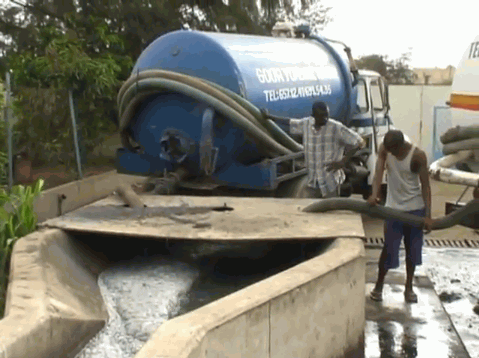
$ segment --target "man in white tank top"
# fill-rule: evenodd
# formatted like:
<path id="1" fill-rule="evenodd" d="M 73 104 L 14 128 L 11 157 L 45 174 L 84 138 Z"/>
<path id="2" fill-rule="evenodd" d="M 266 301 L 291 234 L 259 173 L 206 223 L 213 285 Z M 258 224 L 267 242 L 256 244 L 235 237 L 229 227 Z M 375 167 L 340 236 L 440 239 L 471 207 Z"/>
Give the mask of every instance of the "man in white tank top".
<path id="1" fill-rule="evenodd" d="M 433 222 L 431 218 L 431 192 L 428 171 L 427 159 L 424 151 L 405 141 L 402 132 L 397 130 L 391 130 L 385 136 L 384 141 L 380 148 L 372 188 L 372 194 L 368 200 L 370 205 L 375 205 L 380 201 L 379 194 L 384 171 L 387 170 L 387 191 L 386 206 L 419 216 L 425 217 L 424 229 L 429 233 Z M 371 291 L 370 298 L 377 301 L 381 301 L 384 281 L 387 271 L 399 267 L 399 248 L 403 236 L 406 250 L 406 267 L 407 275 L 405 287 L 405 300 L 410 303 L 417 302 L 417 297 L 413 290 L 412 282 L 414 275 L 415 267 L 422 264 L 422 256 L 423 234 L 422 228 L 412 227 L 402 222 L 394 220 L 385 220 L 385 243 L 380 257 L 378 277 L 375 288 Z"/>

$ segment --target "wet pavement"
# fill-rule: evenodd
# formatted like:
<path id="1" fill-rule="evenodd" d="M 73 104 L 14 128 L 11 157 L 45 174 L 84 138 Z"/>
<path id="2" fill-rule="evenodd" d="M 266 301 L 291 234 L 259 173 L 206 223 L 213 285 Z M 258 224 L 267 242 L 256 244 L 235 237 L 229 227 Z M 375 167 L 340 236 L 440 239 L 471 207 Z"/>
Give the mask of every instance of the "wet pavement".
<path id="1" fill-rule="evenodd" d="M 418 297 L 418 304 L 407 304 L 404 300 L 405 269 L 404 264 L 404 251 L 400 252 L 401 267 L 395 270 L 390 270 L 386 278 L 382 302 L 371 301 L 369 294 L 374 285 L 377 276 L 377 262 L 380 250 L 367 249 L 368 263 L 367 268 L 366 303 L 365 356 L 369 358 L 398 357 L 466 357 L 479 358 L 479 316 L 474 313 L 472 309 L 478 298 L 479 272 L 479 249 L 433 249 L 425 248 L 423 258 L 423 265 L 417 268 L 413 287 Z"/>

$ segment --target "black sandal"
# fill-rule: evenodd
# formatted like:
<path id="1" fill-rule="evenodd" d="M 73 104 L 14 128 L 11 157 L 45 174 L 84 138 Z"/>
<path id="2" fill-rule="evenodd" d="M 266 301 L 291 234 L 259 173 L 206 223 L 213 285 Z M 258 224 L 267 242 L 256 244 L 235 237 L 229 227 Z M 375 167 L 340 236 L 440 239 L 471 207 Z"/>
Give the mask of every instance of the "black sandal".
<path id="1" fill-rule="evenodd" d="M 417 295 L 412 291 L 409 291 L 404 293 L 405 297 L 405 301 L 408 303 L 417 303 L 418 301 Z"/>
<path id="2" fill-rule="evenodd" d="M 374 288 L 370 293 L 370 296 L 371 300 L 379 302 L 383 301 L 382 300 L 382 292 L 378 291 L 377 292 Z"/>

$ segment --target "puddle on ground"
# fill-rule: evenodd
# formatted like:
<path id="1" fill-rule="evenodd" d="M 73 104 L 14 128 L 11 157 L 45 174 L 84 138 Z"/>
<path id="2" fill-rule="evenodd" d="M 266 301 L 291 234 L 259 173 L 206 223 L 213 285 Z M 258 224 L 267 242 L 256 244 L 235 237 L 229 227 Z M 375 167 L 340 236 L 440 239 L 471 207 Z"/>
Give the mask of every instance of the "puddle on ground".
<path id="1" fill-rule="evenodd" d="M 433 283 L 436 292 L 442 300 L 443 305 L 446 311 L 449 315 L 455 328 L 462 340 L 471 358 L 479 358 L 479 316 L 473 310 L 475 304 L 479 302 L 479 250 L 475 249 L 429 248 L 424 248 L 423 255 L 423 265 L 418 267 L 416 271 L 417 275 L 427 275 Z M 404 256 L 404 251 L 401 251 L 401 266 L 398 270 L 405 273 Z M 385 357 L 395 357 L 399 355 L 387 355 L 385 352 Z M 426 355 L 432 357 L 436 355 Z"/>

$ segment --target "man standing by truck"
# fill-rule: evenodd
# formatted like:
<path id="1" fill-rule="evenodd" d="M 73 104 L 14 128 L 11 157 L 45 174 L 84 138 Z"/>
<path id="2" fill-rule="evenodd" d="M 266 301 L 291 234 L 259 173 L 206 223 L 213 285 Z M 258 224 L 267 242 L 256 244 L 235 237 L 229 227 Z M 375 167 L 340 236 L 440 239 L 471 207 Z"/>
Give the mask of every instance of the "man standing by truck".
<path id="1" fill-rule="evenodd" d="M 290 127 L 290 134 L 303 134 L 303 144 L 305 152 L 305 159 L 308 170 L 307 185 L 308 197 L 325 198 L 338 196 L 339 192 L 340 186 L 345 180 L 345 174 L 342 169 L 359 149 L 363 148 L 365 143 L 359 135 L 336 120 L 329 118 L 329 109 L 326 103 L 317 100 L 312 107 L 312 116 L 301 119 L 296 119 L 284 118 L 271 115 L 266 110 L 262 110 L 264 119 L 270 119 Z"/>
<path id="2" fill-rule="evenodd" d="M 369 205 L 376 205 L 380 201 L 379 192 L 384 172 L 386 168 L 388 181 L 386 206 L 415 215 L 425 217 L 424 229 L 430 233 L 433 221 L 431 217 L 431 193 L 428 170 L 427 159 L 424 151 L 405 141 L 403 134 L 400 130 L 390 130 L 385 136 L 379 150 L 372 188 L 372 194 L 368 199 Z M 381 301 L 384 282 L 385 277 L 389 269 L 393 269 L 399 267 L 399 249 L 403 235 L 406 251 L 406 269 L 405 300 L 409 303 L 417 303 L 417 297 L 413 290 L 412 283 L 416 266 L 422 263 L 423 228 L 412 227 L 402 222 L 394 220 L 386 220 L 385 227 L 385 241 L 378 265 L 379 271 L 375 287 L 369 295 L 372 300 Z"/>

